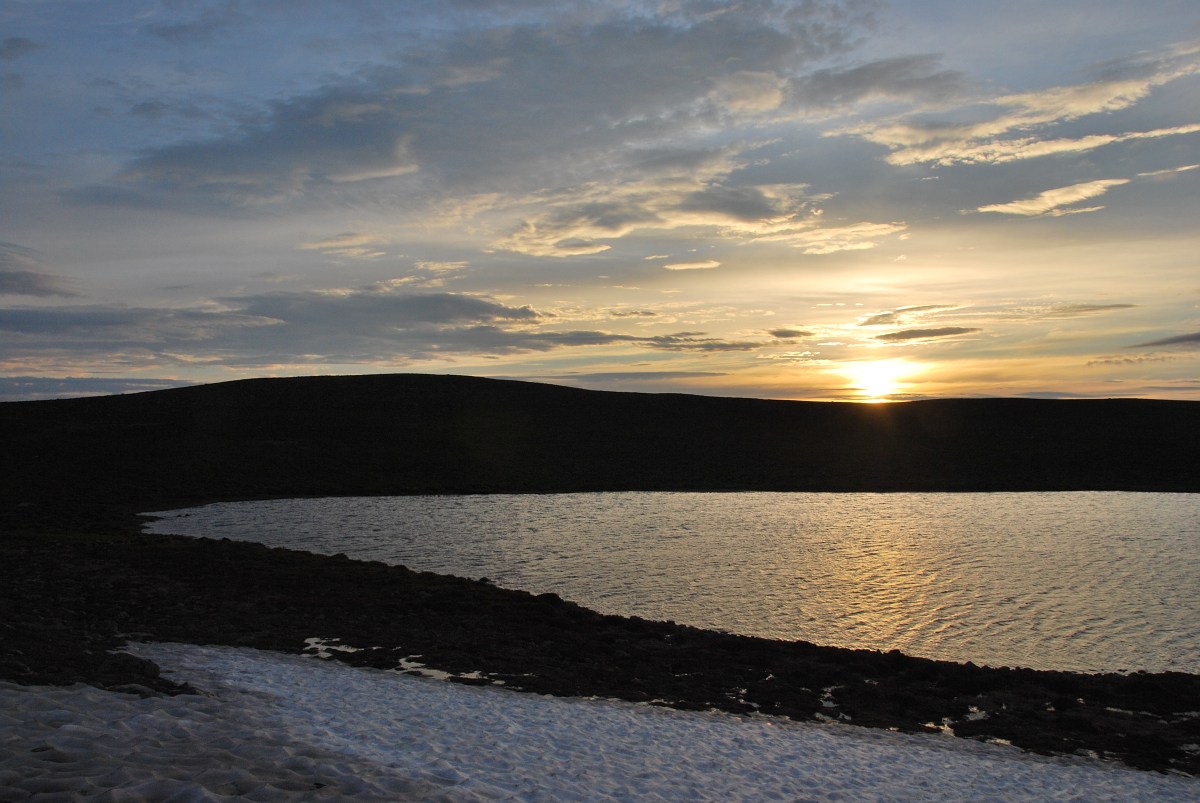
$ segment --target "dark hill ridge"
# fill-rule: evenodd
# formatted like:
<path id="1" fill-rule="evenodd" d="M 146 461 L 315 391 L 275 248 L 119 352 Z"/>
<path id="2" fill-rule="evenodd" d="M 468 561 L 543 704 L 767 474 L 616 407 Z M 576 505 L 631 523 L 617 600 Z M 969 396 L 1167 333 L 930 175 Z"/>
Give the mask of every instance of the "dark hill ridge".
<path id="1" fill-rule="evenodd" d="M 311 495 L 618 490 L 1129 490 L 1200 491 L 1200 403 L 1139 400 L 950 399 L 874 405 L 604 392 L 533 383 L 435 375 L 385 375 L 248 380 L 119 396 L 0 404 L 0 439 L 6 451 L 0 500 L 7 506 L 58 500 L 155 506 L 219 499 Z"/>

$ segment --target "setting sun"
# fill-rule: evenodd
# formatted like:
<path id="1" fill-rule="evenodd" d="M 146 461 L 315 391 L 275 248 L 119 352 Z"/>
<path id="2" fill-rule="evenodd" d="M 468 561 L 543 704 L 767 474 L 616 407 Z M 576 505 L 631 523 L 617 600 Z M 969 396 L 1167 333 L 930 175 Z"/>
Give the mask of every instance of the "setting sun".
<path id="1" fill-rule="evenodd" d="M 913 374 L 913 366 L 900 359 L 848 363 L 836 371 L 848 378 L 852 384 L 852 389 L 860 393 L 863 401 L 879 402 L 884 401 L 898 392 L 903 383 L 900 378 Z"/>

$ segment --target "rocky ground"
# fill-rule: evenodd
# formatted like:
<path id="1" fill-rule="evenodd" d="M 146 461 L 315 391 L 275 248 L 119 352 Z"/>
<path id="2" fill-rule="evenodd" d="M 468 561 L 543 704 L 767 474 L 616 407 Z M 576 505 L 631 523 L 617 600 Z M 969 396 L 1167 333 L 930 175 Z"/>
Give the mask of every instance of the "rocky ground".
<path id="1" fill-rule="evenodd" d="M 143 535 L 134 517 L 121 511 L 63 510 L 57 525 L 49 511 L 29 508 L 0 517 L 0 678 L 25 684 L 86 683 L 115 691 L 146 695 L 190 692 L 159 675 L 153 663 L 110 651 L 129 640 L 249 646 L 299 654 L 316 640 L 348 649 L 325 650 L 336 661 L 382 668 L 422 665 L 465 683 L 498 683 L 531 692 L 653 701 L 679 708 L 771 713 L 801 720 L 831 718 L 865 726 L 912 731 L 950 728 L 960 737 L 1005 740 L 1036 753 L 1093 754 L 1144 769 L 1200 774 L 1200 676 L 1181 674 L 1088 675 L 954 664 L 901 655 L 743 637 L 639 619 L 601 615 L 558 598 L 497 588 L 489 583 L 230 541 Z"/>

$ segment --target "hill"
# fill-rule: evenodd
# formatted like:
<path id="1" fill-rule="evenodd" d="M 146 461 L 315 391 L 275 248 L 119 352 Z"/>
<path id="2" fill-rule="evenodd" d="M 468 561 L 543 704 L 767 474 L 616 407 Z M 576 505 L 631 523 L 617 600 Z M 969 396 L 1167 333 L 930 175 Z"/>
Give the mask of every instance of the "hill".
<path id="1" fill-rule="evenodd" d="M 5 451 L 0 497 L 2 504 L 95 503 L 152 507 L 224 499 L 314 495 L 621 490 L 993 491 L 1006 490 L 1125 490 L 1200 491 L 1200 403 L 1144 400 L 949 399 L 873 405 L 591 391 L 537 383 L 416 374 L 247 380 L 118 396 L 0 404 L 0 439 Z"/>

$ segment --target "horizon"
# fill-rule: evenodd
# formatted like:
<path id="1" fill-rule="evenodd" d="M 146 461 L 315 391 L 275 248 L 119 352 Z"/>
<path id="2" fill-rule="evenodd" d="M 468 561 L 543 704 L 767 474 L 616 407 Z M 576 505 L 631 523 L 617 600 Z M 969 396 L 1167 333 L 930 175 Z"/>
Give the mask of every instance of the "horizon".
<path id="1" fill-rule="evenodd" d="M 524 383 L 606 393 L 653 394 L 674 394 L 734 400 L 799 402 L 837 404 L 889 405 L 928 401 L 1068 401 L 1194 402 L 1194 399 L 1166 399 L 1132 396 L 1061 397 L 1035 394 L 1006 396 L 970 395 L 952 395 L 904 399 L 870 397 L 847 399 L 782 399 L 760 396 L 745 396 L 734 393 L 710 393 L 673 389 L 631 390 L 587 387 L 549 380 L 507 376 L 483 376 L 463 374 L 410 372 L 399 371 L 388 373 L 358 374 L 303 374 L 280 376 L 236 377 L 203 382 L 146 381 L 79 377 L 60 379 L 37 377 L 10 377 L 7 391 L 0 392 L 0 404 L 35 401 L 57 401 L 148 393 L 165 390 L 179 390 L 226 383 L 265 380 L 365 379 L 410 376 L 446 377 Z"/>
<path id="2" fill-rule="evenodd" d="M 87 396 L 273 376 L 429 373 L 530 381 L 592 389 L 792 400 L 881 402 L 943 398 L 1200 398 L 1200 5 L 1188 0 L 1066 0 L 1057 4 L 858 0 L 695 2 L 442 3 L 282 4 L 270 0 L 66 2 L 0 10 L 0 400 Z"/>

